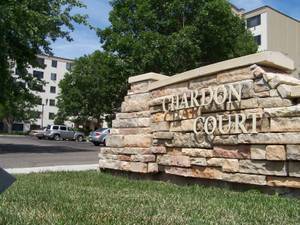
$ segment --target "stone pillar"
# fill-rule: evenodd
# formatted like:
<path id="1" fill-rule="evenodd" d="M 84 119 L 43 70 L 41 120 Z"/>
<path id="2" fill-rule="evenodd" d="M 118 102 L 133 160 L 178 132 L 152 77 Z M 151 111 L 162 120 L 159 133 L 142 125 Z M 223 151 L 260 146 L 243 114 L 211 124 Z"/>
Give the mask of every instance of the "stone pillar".
<path id="1" fill-rule="evenodd" d="M 121 108 L 121 112 L 116 114 L 116 118 L 113 122 L 111 133 L 107 140 L 107 147 L 100 148 L 99 159 L 100 170 L 102 168 L 127 171 L 143 173 L 151 173 L 159 171 L 156 161 L 156 157 L 153 153 L 151 148 L 152 144 L 152 137 L 150 125 L 151 123 L 149 104 L 151 97 L 148 88 L 151 83 L 159 80 L 168 78 L 169 77 L 153 73 L 145 74 L 129 78 L 130 89 L 128 91 Z"/>

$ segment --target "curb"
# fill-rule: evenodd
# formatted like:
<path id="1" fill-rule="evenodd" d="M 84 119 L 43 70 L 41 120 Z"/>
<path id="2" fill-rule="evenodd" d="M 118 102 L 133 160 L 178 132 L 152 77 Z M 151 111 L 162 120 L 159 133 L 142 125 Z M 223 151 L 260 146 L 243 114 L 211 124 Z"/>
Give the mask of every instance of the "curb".
<path id="1" fill-rule="evenodd" d="M 15 174 L 26 174 L 33 173 L 52 172 L 59 172 L 66 171 L 64 172 L 71 171 L 82 171 L 93 170 L 97 170 L 99 169 L 99 165 L 97 164 L 85 164 L 81 165 L 64 165 L 56 166 L 38 167 L 20 168 L 5 168 L 5 169 L 8 173 Z"/>

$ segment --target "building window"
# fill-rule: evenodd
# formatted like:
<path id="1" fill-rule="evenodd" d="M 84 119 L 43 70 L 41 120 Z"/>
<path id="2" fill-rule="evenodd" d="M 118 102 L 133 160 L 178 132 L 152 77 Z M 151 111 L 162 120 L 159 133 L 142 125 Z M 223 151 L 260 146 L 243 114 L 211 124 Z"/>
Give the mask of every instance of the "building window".
<path id="1" fill-rule="evenodd" d="M 50 93 L 56 93 L 56 87 L 54 86 L 50 86 Z"/>
<path id="2" fill-rule="evenodd" d="M 51 79 L 52 81 L 56 81 L 57 79 L 57 74 L 55 73 L 51 73 Z"/>
<path id="3" fill-rule="evenodd" d="M 57 68 L 57 61 L 56 60 L 52 60 L 52 67 Z"/>
<path id="4" fill-rule="evenodd" d="M 36 83 L 32 84 L 29 85 L 29 89 L 33 90 L 34 91 L 41 92 L 45 92 L 45 91 L 42 84 L 34 84 Z"/>
<path id="5" fill-rule="evenodd" d="M 67 62 L 66 65 L 66 69 L 69 71 L 71 71 L 72 67 L 72 63 Z"/>
<path id="6" fill-rule="evenodd" d="M 44 68 L 45 66 L 45 59 L 43 58 L 38 57 L 37 59 L 37 63 L 39 67 Z"/>
<path id="7" fill-rule="evenodd" d="M 33 76 L 40 80 L 42 80 L 44 77 L 44 73 L 42 71 L 38 71 L 34 70 L 33 72 Z"/>
<path id="8" fill-rule="evenodd" d="M 49 115 L 49 120 L 54 120 L 55 118 L 55 114 L 50 112 Z M 54 127 L 53 128 L 54 130 Z M 58 129 L 58 128 L 57 127 L 57 129 Z"/>
<path id="9" fill-rule="evenodd" d="M 261 23 L 261 15 L 257 15 L 259 16 L 255 16 L 247 19 L 247 28 L 251 28 L 257 26 L 259 26 Z"/>
<path id="10" fill-rule="evenodd" d="M 258 46 L 259 45 L 260 47 L 261 43 L 261 35 L 256 35 L 258 36 L 254 36 L 254 39 Z"/>
<path id="11" fill-rule="evenodd" d="M 42 101 L 43 102 L 41 97 L 39 97 L 38 100 L 38 105 L 42 105 Z"/>
<path id="12" fill-rule="evenodd" d="M 55 106 L 55 100 L 54 99 L 50 99 L 49 104 L 51 106 Z"/>

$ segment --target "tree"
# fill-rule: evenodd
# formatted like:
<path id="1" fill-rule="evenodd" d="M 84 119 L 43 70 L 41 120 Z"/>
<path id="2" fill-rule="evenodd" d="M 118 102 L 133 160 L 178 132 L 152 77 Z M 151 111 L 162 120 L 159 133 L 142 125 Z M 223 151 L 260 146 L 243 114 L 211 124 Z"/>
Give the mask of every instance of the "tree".
<path id="1" fill-rule="evenodd" d="M 58 105 L 59 111 L 57 115 L 58 119 L 70 119 L 74 122 L 82 124 L 91 119 L 97 119 L 99 123 L 105 116 L 109 121 L 116 110 L 118 111 L 127 89 L 127 80 L 129 72 L 123 62 L 116 56 L 105 52 L 95 51 L 93 54 L 81 57 L 74 62 L 71 72 L 65 75 L 64 79 L 60 81 L 59 85 L 61 92 L 58 98 Z"/>
<path id="2" fill-rule="evenodd" d="M 20 120 L 24 120 L 33 115 L 33 108 L 37 103 L 37 99 L 34 95 L 31 89 L 36 90 L 34 88 L 43 84 L 26 72 L 29 65 L 36 67 L 40 66 L 37 59 L 36 55 L 42 53 L 51 54 L 50 44 L 58 38 L 64 38 L 71 41 L 70 32 L 75 29 L 73 23 L 78 23 L 87 24 L 86 17 L 78 14 L 72 15 L 71 10 L 75 7 L 85 7 L 79 0 L 24 0 L 20 1 L 16 0 L 6 0 L 0 2 L 0 96 L 0 115 L 9 128 L 12 126 L 12 122 L 16 119 Z M 11 70 L 16 63 L 18 74 L 14 77 L 11 76 Z"/>
<path id="3" fill-rule="evenodd" d="M 246 29 L 244 21 L 240 18 L 232 13 L 231 8 L 227 0 L 142 0 L 111 0 L 112 8 L 109 19 L 112 25 L 107 28 L 98 31 L 104 50 L 116 54 L 123 60 L 131 66 L 135 73 L 156 72 L 171 75 L 208 64 L 228 59 L 253 53 L 257 51 L 257 46 L 253 39 L 252 35 Z"/>

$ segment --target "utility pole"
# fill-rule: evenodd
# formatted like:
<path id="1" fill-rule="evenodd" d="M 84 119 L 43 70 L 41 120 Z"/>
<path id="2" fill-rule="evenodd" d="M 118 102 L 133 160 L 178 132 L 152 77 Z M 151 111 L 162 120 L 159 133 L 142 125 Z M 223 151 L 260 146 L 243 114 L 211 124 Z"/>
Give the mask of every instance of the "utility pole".
<path id="1" fill-rule="evenodd" d="M 44 110 L 44 104 L 42 104 L 42 109 L 41 122 L 41 127 L 43 130 L 43 124 Z"/>

